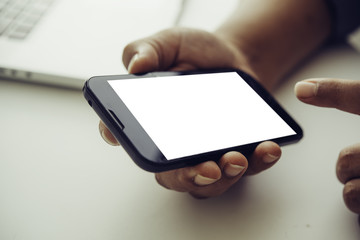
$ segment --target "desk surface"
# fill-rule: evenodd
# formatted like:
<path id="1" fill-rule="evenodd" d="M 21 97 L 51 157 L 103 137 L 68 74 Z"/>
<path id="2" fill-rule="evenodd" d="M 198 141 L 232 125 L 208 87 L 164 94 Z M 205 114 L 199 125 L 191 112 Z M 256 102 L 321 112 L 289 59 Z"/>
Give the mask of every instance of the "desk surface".
<path id="1" fill-rule="evenodd" d="M 104 143 L 97 130 L 98 118 L 84 100 L 80 91 L 70 90 L 0 80 L 1 119 L 0 157 L 0 239 L 46 240 L 51 239 L 99 239 L 103 240 L 118 239 L 260 239 L 335 239 L 355 240 L 360 238 L 360 230 L 356 215 L 347 210 L 342 199 L 342 185 L 336 180 L 335 165 L 339 151 L 344 147 L 359 141 L 359 117 L 331 109 L 321 109 L 300 103 L 293 94 L 293 87 L 296 81 L 310 77 L 323 77 L 327 76 L 360 79 L 360 54 L 345 45 L 321 51 L 295 72 L 274 94 L 279 101 L 303 127 L 306 137 L 296 145 L 284 147 L 281 161 L 275 166 L 262 174 L 245 178 L 222 196 L 205 200 L 197 200 L 185 194 L 169 191 L 157 185 L 153 175 L 138 168 L 120 147 L 111 147 Z"/>

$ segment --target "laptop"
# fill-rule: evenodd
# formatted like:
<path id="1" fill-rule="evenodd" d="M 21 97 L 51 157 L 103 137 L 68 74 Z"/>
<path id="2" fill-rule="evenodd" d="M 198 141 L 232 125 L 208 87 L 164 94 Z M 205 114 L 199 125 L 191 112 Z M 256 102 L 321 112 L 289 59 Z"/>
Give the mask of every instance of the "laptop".
<path id="1" fill-rule="evenodd" d="M 174 26 L 178 20 L 182 4 L 182 0 L 0 0 L 0 79 L 16 79 L 24 81 L 42 83 L 66 87 L 81 89 L 85 81 L 92 76 L 122 74 L 127 72 L 122 63 L 122 52 L 127 43 L 152 34 L 163 29 Z"/>

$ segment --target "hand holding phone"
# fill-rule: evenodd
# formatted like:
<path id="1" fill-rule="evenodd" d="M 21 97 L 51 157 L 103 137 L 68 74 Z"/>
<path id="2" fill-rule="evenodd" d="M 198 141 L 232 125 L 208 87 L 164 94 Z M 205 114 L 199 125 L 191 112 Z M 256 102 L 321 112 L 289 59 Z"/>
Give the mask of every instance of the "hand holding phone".
<path id="1" fill-rule="evenodd" d="M 301 128 L 296 123 L 256 81 L 244 73 L 236 70 L 214 70 L 205 72 L 161 72 L 138 75 L 105 76 L 92 78 L 85 83 L 84 92 L 85 97 L 130 156 L 139 166 L 146 170 L 156 172 L 179 168 L 192 165 L 209 160 L 219 159 L 224 153 L 234 150 L 242 152 L 246 155 L 250 154 L 260 142 L 270 140 L 282 145 L 298 141 L 302 136 Z"/>

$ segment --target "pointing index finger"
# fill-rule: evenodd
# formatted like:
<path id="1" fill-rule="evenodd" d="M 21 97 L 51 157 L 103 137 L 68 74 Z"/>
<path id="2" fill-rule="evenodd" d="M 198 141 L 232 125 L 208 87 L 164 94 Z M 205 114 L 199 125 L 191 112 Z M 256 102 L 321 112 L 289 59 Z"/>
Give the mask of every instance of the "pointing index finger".
<path id="1" fill-rule="evenodd" d="M 319 78 L 315 79 L 309 79 L 299 82 L 295 86 L 295 93 L 298 98 L 302 101 L 309 104 L 322 107 L 331 107 L 336 108 L 340 110 L 346 111 L 351 113 L 360 114 L 360 80 L 333 79 L 323 78 Z"/>

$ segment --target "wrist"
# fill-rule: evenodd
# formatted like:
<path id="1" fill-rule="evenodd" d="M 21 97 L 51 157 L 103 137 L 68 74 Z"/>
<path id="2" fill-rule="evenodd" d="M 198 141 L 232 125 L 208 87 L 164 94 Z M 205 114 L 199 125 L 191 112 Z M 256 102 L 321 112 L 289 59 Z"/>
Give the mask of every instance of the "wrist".
<path id="1" fill-rule="evenodd" d="M 286 1 L 282 0 L 250 0 L 243 2 L 235 12 L 215 33 L 225 39 L 234 50 L 238 60 L 238 66 L 251 74 L 268 89 L 272 88 L 293 69 L 300 62 L 315 50 L 321 46 L 329 35 L 331 26 L 329 14 L 327 6 L 323 0 Z"/>

